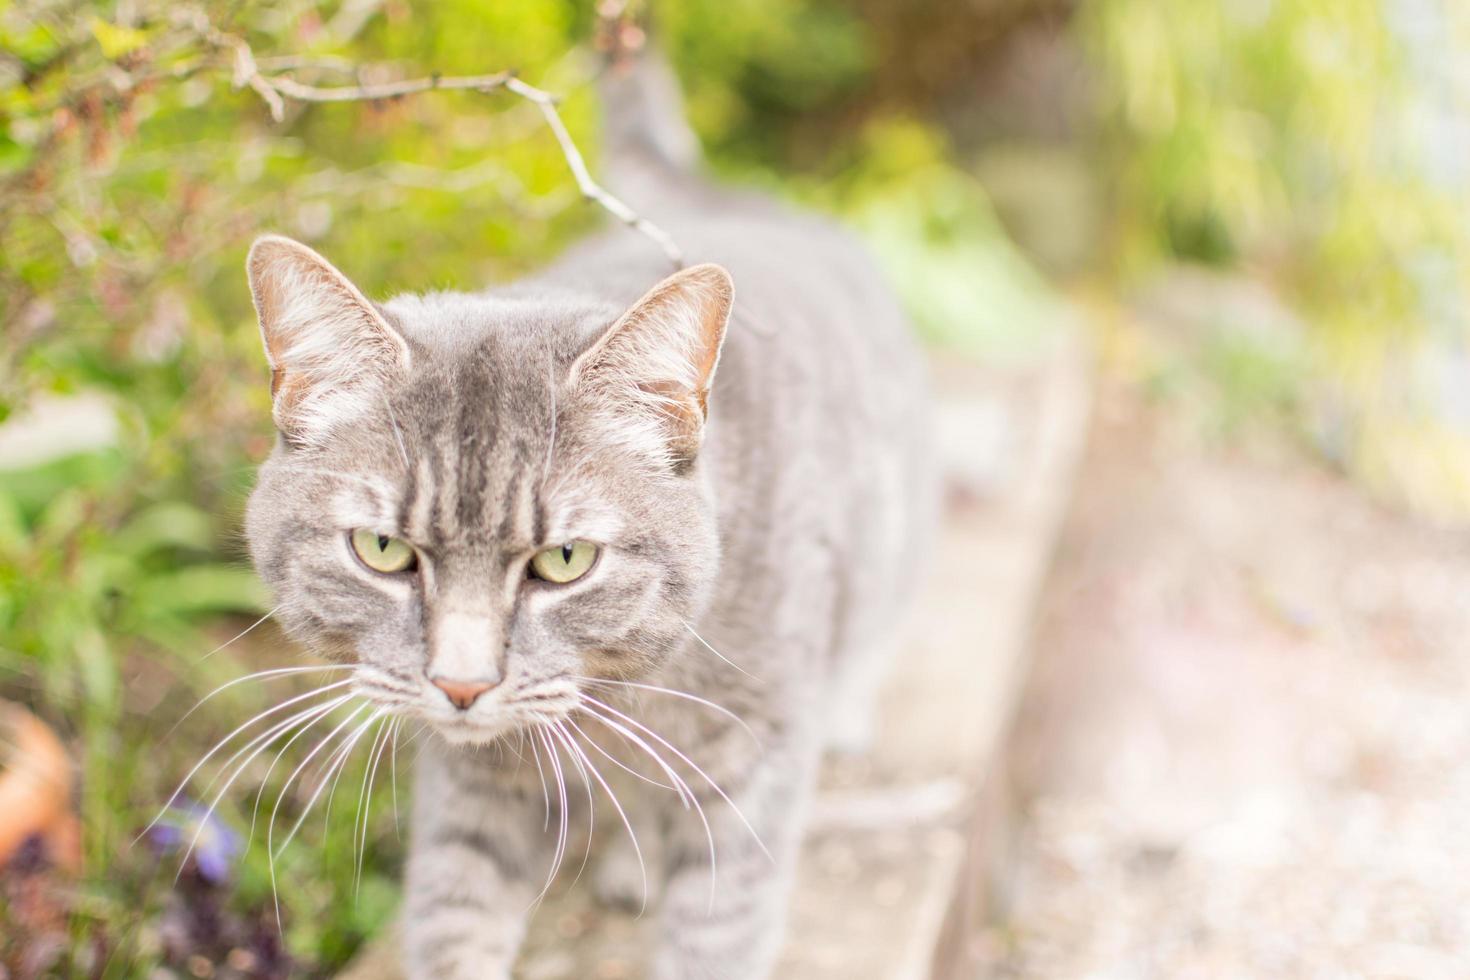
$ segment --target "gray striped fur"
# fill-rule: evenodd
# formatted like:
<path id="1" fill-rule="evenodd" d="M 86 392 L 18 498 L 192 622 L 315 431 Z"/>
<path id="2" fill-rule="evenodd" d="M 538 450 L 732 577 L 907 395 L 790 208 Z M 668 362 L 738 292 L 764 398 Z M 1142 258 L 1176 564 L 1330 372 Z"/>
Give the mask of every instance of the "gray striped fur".
<path id="1" fill-rule="evenodd" d="M 660 980 L 754 980 L 768 975 L 779 943 L 803 813 L 823 744 L 859 731 L 839 703 L 885 645 L 924 561 L 934 484 L 925 426 L 926 381 L 903 314 L 860 248 L 824 221 L 703 184 L 659 149 L 680 142 L 624 120 L 609 133 L 615 173 L 641 176 L 634 204 L 674 233 L 693 259 L 728 268 L 737 295 L 697 450 L 676 459 L 646 444 L 663 420 L 578 377 L 578 360 L 668 269 L 647 240 L 621 229 L 586 242 L 535 278 L 490 292 L 425 294 L 369 305 L 316 256 L 280 239 L 263 243 L 251 261 L 258 302 L 267 325 L 283 438 L 261 472 L 247 513 L 250 548 L 289 632 L 327 654 L 358 664 L 358 693 L 385 708 L 429 722 L 430 733 L 418 763 L 405 914 L 406 966 L 411 978 L 506 978 L 551 864 L 561 818 L 584 819 L 590 788 L 605 827 L 620 825 L 601 785 L 543 725 L 560 719 L 620 799 L 643 847 L 662 932 L 649 969 Z M 371 527 L 409 539 L 422 555 L 417 575 L 380 576 L 357 564 L 346 542 L 353 527 Z M 463 662 L 477 662 L 500 683 L 464 713 L 426 679 L 430 655 L 452 644 Z M 527 555 L 575 537 L 604 546 L 594 571 L 567 587 L 526 580 Z M 630 777 L 601 752 L 662 783 L 670 777 L 608 719 L 634 718 L 695 762 L 732 802 L 668 749 L 626 723 L 690 785 L 710 826 L 672 790 Z M 611 838 L 599 888 L 610 897 L 642 898 L 627 836 Z M 717 711 L 677 696 L 578 679 L 632 681 L 708 698 L 739 716 L 757 738 Z M 315 331 L 315 360 L 295 364 L 286 346 Z M 334 376 L 330 349 L 343 331 L 354 360 Z M 542 791 L 557 752 L 567 791 Z M 611 81 L 611 92 L 643 84 L 636 75 Z M 711 890 L 710 837 L 719 874 Z"/>

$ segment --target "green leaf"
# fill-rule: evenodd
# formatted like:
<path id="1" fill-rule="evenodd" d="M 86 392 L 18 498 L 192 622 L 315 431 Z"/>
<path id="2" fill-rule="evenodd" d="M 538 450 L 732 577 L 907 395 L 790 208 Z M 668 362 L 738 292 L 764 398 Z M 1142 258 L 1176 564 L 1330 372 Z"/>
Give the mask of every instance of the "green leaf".
<path id="1" fill-rule="evenodd" d="M 183 502 L 173 501 L 155 505 L 142 511 L 119 532 L 115 545 L 121 551 L 136 556 L 142 556 L 167 547 L 202 551 L 210 550 L 214 542 L 213 522 L 209 515 L 199 508 Z"/>
<path id="2" fill-rule="evenodd" d="M 122 453 L 114 448 L 100 451 L 71 455 L 22 470 L 0 470 L 0 492 L 11 498 L 29 523 L 34 521 L 68 491 L 78 490 L 95 491 L 116 483 L 121 478 L 127 463 Z"/>
<path id="3" fill-rule="evenodd" d="M 75 650 L 83 688 L 89 705 L 109 713 L 117 699 L 119 688 L 118 665 L 102 633 L 94 628 L 87 628 L 76 637 Z"/>
<path id="4" fill-rule="evenodd" d="M 104 55 L 111 60 L 115 60 L 144 46 L 148 41 L 147 33 L 139 29 L 112 24 L 94 16 L 90 23 L 91 33 L 98 43 Z"/>
<path id="5" fill-rule="evenodd" d="M 899 288 L 908 311 L 928 339 L 995 358 L 1024 357 L 1049 341 L 1065 318 L 1065 307 L 1040 275 L 1004 234 L 981 187 L 961 172 L 937 166 L 910 184 L 901 184 L 885 195 L 876 196 L 852 217 L 890 279 Z"/>
<path id="6" fill-rule="evenodd" d="M 0 25 L 0 49 L 15 56 L 29 65 L 36 65 L 55 55 L 59 46 L 57 37 L 43 27 L 35 24 L 25 24 L 23 20 L 20 26 Z"/>
<path id="7" fill-rule="evenodd" d="M 18 550 L 25 546 L 27 539 L 25 520 L 18 502 L 8 494 L 0 491 L 0 551 L 13 549 Z"/>
<path id="8" fill-rule="evenodd" d="M 245 567 L 219 564 L 203 564 L 152 577 L 140 584 L 133 595 L 134 614 L 143 619 L 158 615 L 186 615 L 214 612 L 234 612 L 262 614 L 269 609 L 269 593 L 252 571 Z"/>

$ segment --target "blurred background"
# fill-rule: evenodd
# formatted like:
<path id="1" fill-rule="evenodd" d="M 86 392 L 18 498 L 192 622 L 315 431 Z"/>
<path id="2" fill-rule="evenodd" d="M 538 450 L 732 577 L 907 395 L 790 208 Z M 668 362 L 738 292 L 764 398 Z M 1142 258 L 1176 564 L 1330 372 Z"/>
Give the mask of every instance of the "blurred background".
<path id="1" fill-rule="evenodd" d="M 433 92 L 389 101 L 285 106 L 280 122 L 240 72 L 242 40 L 262 70 L 328 86 L 511 69 L 550 93 L 596 173 L 598 44 L 649 21 L 685 85 L 691 119 L 716 174 L 834 214 L 863 234 L 904 297 L 941 373 L 956 365 L 1024 381 L 1085 350 L 1088 437 L 1044 541 L 1054 558 L 1039 590 L 1015 737 L 1003 757 L 1018 786 L 1025 831 L 982 921 L 952 940 L 962 975 L 1021 976 L 1456 976 L 1470 947 L 1470 858 L 1454 849 L 1470 804 L 1467 634 L 1470 551 L 1470 7 L 1452 0 L 695 0 L 623 5 L 476 0 L 224 2 L 0 0 L 0 704 L 0 801 L 13 801 L 21 746 L 58 759 L 33 823 L 0 830 L 0 976 L 330 976 L 393 916 L 401 851 L 389 779 L 352 760 L 332 820 L 312 819 L 272 867 L 252 815 L 259 773 L 206 812 L 218 789 L 197 781 L 145 832 L 205 748 L 294 688 L 293 675 L 233 686 L 184 719 L 201 695 L 250 671 L 301 662 L 268 621 L 269 602 L 244 560 L 239 519 L 254 467 L 272 445 L 266 372 L 242 267 L 251 237 L 276 229 L 320 249 L 371 295 L 501 282 L 537 265 L 607 217 L 583 201 L 537 107 L 511 94 Z M 1003 497 L 1020 429 L 1000 383 L 965 417 L 957 508 Z M 280 824 L 303 812 L 310 784 L 283 793 Z M 276 790 L 303 753 L 296 745 L 268 781 Z"/>

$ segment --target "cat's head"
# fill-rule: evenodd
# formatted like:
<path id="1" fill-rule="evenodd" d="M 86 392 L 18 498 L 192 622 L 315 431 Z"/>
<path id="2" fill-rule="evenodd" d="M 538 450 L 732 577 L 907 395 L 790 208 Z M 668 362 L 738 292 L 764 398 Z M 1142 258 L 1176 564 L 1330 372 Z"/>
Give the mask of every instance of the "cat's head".
<path id="1" fill-rule="evenodd" d="M 570 711 L 592 679 L 632 678 L 653 670 L 684 642 L 707 599 L 719 557 L 713 505 L 698 462 L 708 396 L 733 298 L 730 277 L 716 265 L 695 266 L 668 277 L 627 310 L 561 295 L 430 295 L 374 304 L 321 256 L 292 240 L 267 236 L 249 253 L 248 272 L 269 363 L 278 446 L 262 467 L 248 510 L 247 531 L 254 563 L 276 595 L 284 628 L 326 655 L 357 665 L 353 683 L 359 695 L 389 710 L 424 718 L 455 742 L 478 742 Z"/>

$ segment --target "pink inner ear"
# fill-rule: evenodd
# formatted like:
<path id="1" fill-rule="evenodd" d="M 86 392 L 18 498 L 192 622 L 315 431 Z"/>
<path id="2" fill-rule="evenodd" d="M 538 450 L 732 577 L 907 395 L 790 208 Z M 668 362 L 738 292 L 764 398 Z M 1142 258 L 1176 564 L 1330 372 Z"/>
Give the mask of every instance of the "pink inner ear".
<path id="1" fill-rule="evenodd" d="M 679 390 L 702 401 L 715 371 L 733 299 L 733 286 L 727 272 L 717 265 L 705 264 L 678 271 L 656 285 L 635 303 L 583 357 L 579 372 L 619 372 L 630 384 L 668 396 Z"/>
<path id="2" fill-rule="evenodd" d="M 379 397 L 385 378 L 408 367 L 408 346 L 356 287 L 326 260 L 307 247 L 288 239 L 273 236 L 257 240 L 248 260 L 249 276 L 272 377 L 273 414 L 280 429 L 290 437 L 308 441 L 360 413 L 370 398 Z"/>
<path id="3" fill-rule="evenodd" d="M 692 271 L 700 273 L 701 284 L 700 297 L 703 306 L 698 317 L 705 334 L 703 345 L 704 356 L 697 366 L 701 383 L 697 390 L 701 411 L 705 410 L 706 395 L 717 364 L 733 301 L 733 284 L 727 272 L 721 267 L 713 265 L 696 266 Z"/>
<path id="4" fill-rule="evenodd" d="M 680 271 L 660 282 L 628 310 L 579 361 L 572 376 L 610 412 L 621 414 L 625 428 L 631 412 L 655 423 L 649 446 L 659 445 L 676 464 L 693 460 L 702 441 L 708 391 L 716 369 L 734 292 L 727 272 L 716 265 L 701 265 Z"/>

